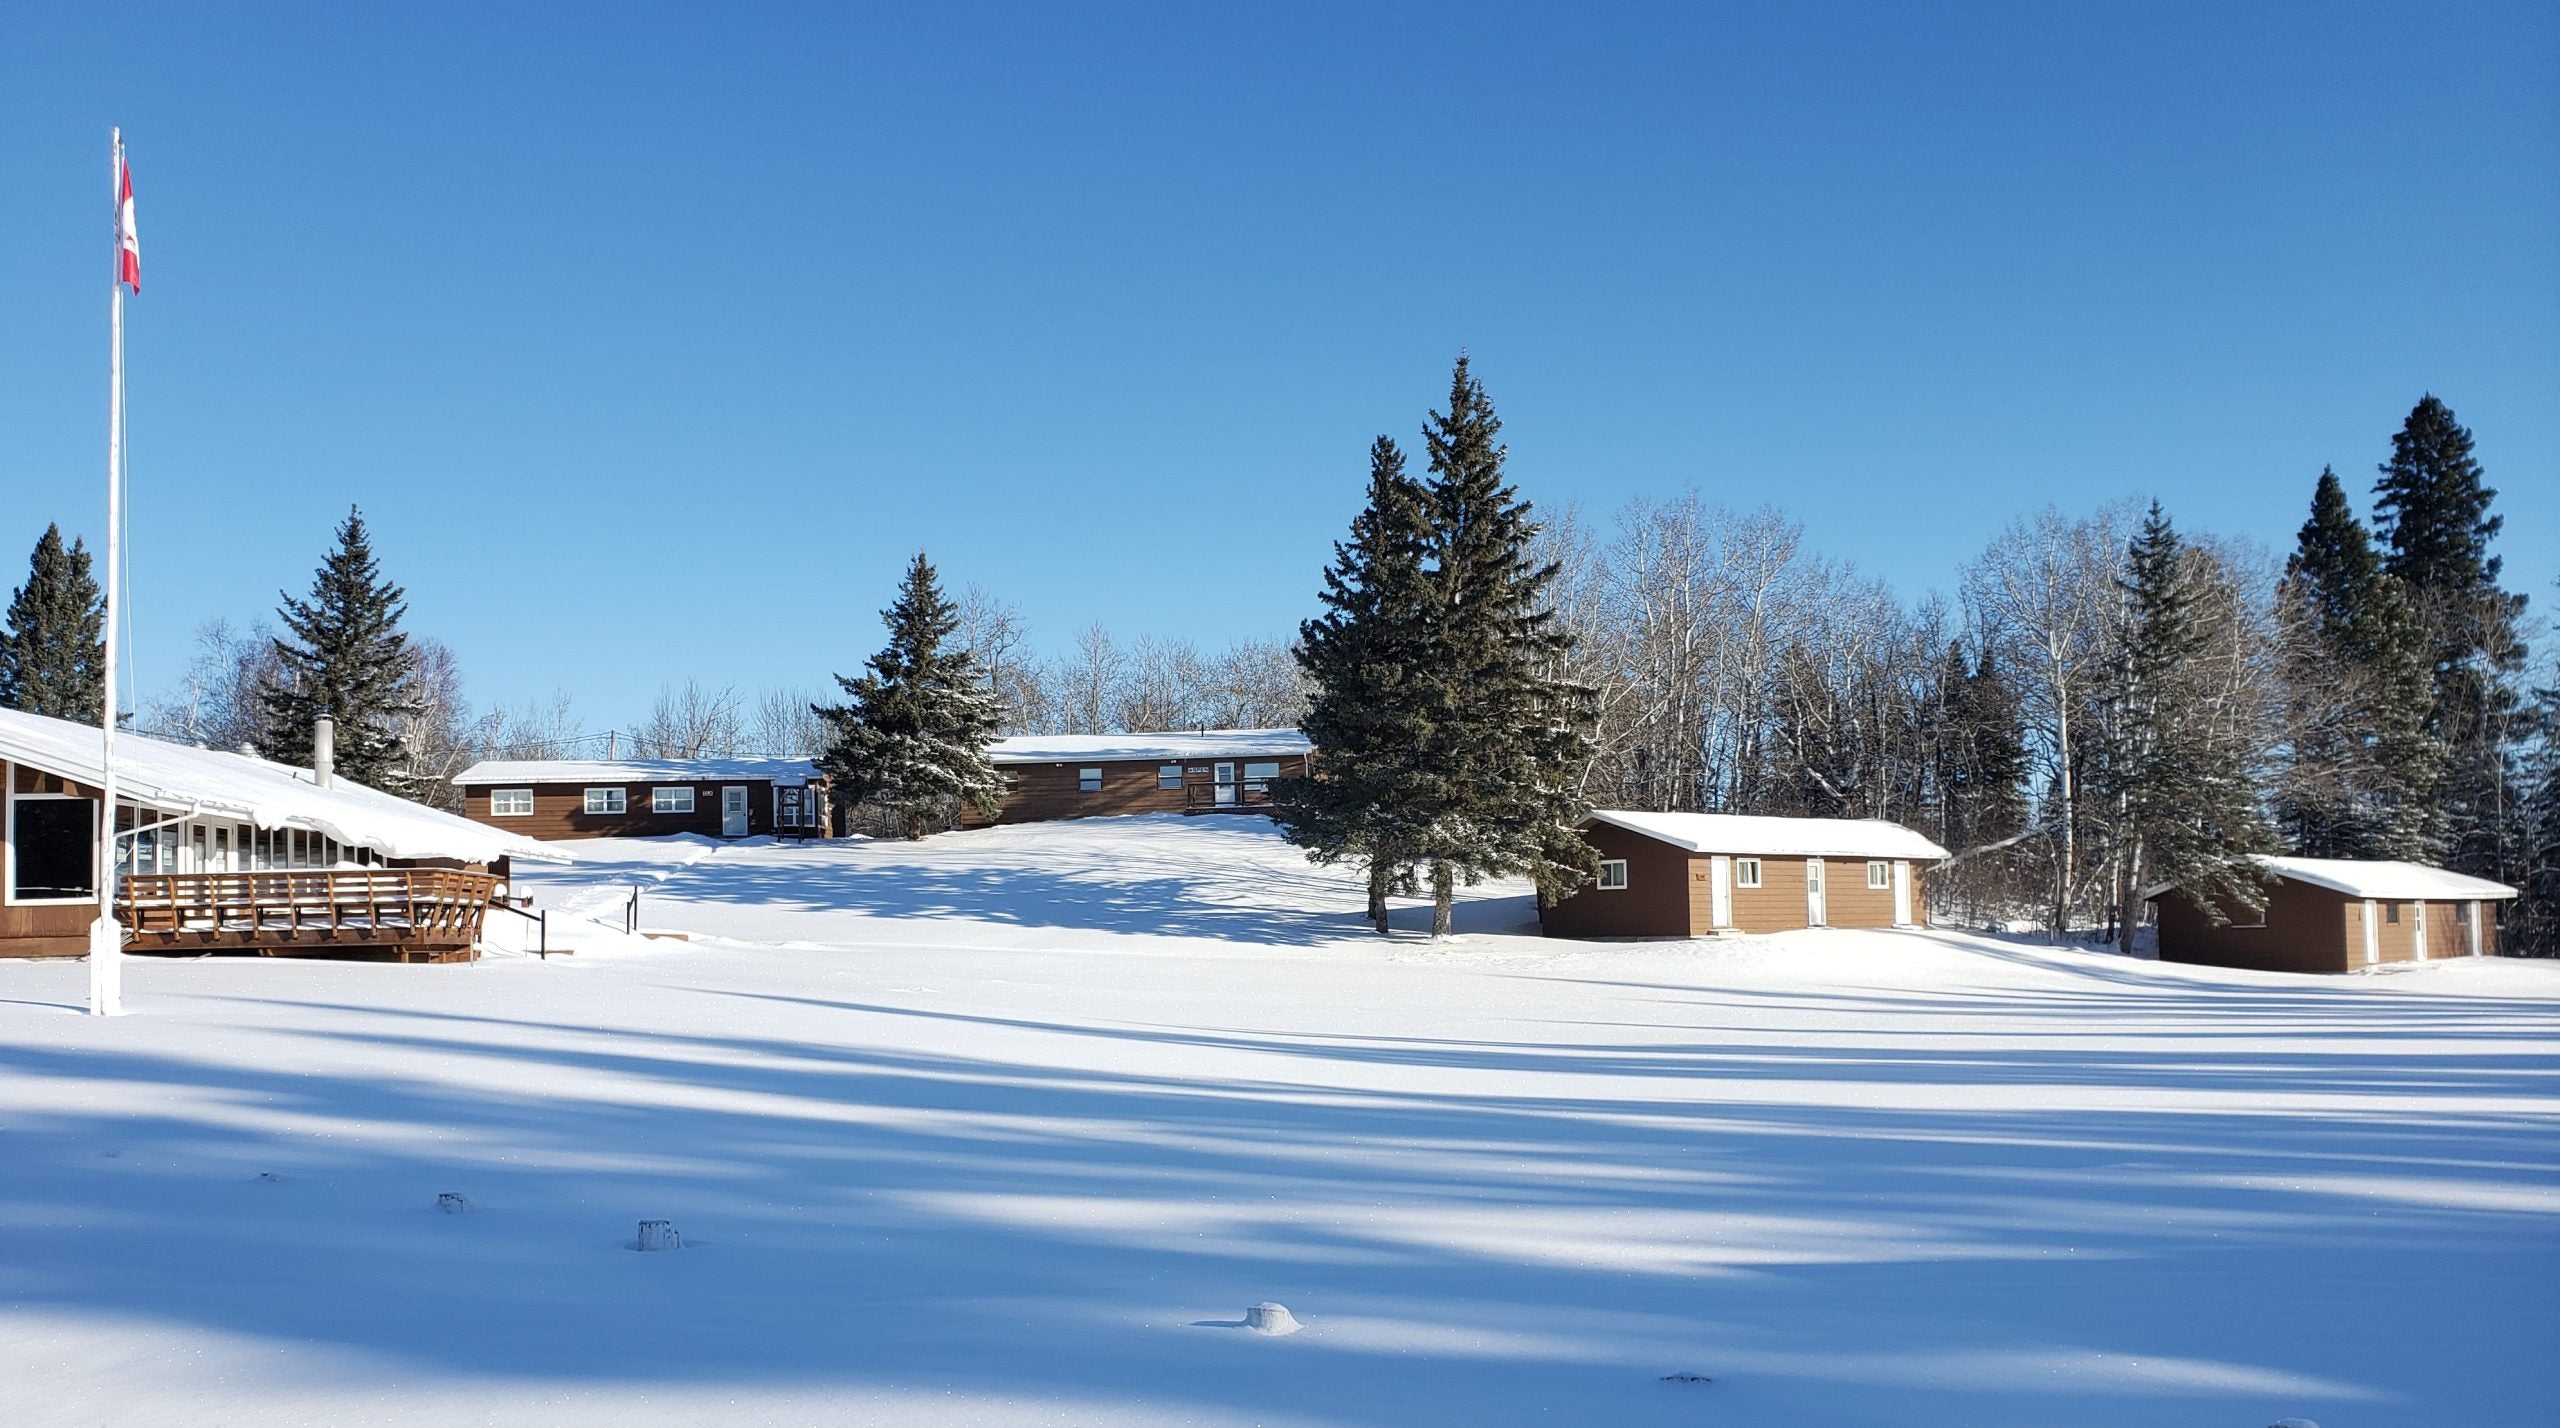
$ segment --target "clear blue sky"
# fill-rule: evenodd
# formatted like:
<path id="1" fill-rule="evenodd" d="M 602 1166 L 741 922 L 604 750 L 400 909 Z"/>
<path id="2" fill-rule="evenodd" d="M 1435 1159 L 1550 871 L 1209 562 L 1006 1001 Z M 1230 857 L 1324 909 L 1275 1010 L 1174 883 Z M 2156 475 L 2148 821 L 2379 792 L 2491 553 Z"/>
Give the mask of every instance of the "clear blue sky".
<path id="1" fill-rule="evenodd" d="M 2146 4 L 2123 6 L 1142 7 L 198 6 L 13 6 L 0 25 L 0 553 L 11 574 L 47 518 L 95 539 L 103 520 L 107 128 L 124 125 L 134 157 L 146 270 L 130 334 L 137 651 L 145 693 L 176 674 L 200 618 L 255 616 L 304 584 L 348 501 L 362 502 L 419 629 L 451 642 L 480 701 L 568 691 L 597 728 L 631 718 L 665 680 L 815 685 L 878 646 L 877 612 L 911 549 L 1019 603 L 1049 647 L 1086 622 L 1217 643 L 1292 630 L 1359 495 L 1371 436 L 1410 438 L 1464 346 L 1502 409 L 1522 490 L 1602 517 L 1638 493 L 1784 504 L 1818 548 L 1917 593 L 1940 588 L 2013 512 L 2156 494 L 2185 525 L 2288 543 L 2324 461 L 2361 490 L 2414 399 L 2433 389 L 2476 431 L 2505 515 L 2509 583 L 2552 607 L 2560 501 L 2560 7 Z"/>

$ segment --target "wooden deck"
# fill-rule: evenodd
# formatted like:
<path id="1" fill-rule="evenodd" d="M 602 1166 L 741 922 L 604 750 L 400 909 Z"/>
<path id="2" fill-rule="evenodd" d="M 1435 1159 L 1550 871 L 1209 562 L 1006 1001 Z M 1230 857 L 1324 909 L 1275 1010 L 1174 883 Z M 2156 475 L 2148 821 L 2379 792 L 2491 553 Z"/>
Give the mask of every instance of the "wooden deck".
<path id="1" fill-rule="evenodd" d="M 474 956 L 487 906 L 496 892 L 496 877 L 448 869 L 353 869 L 135 875 L 126 877 L 117 916 L 129 933 L 128 951 L 144 954 L 238 953 L 431 961 L 467 960 Z"/>

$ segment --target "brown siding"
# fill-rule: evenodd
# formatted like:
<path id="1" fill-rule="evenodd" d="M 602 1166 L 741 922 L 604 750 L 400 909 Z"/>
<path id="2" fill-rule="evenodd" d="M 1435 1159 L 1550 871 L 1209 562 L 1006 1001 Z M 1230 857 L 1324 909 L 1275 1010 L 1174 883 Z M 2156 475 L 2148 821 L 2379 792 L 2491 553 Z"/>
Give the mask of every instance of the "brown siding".
<path id="1" fill-rule="evenodd" d="M 1277 763 L 1280 778 L 1305 777 L 1307 762 L 1304 755 L 1227 759 L 1082 760 L 1001 766 L 1009 781 L 1009 791 L 993 822 L 1008 823 L 1179 811 L 1211 803 L 1215 763 L 1234 762 L 1240 787 L 1245 763 Z M 1167 763 L 1181 765 L 1187 788 L 1164 789 L 1158 786 L 1159 768 Z M 1103 786 L 1096 794 L 1081 791 L 1078 780 L 1080 769 L 1100 768 Z M 972 817 L 968 822 L 977 827 L 985 821 Z"/>
<path id="2" fill-rule="evenodd" d="M 1592 823 L 1581 831 L 1602 859 L 1624 859 L 1628 864 L 1628 886 L 1621 890 L 1602 890 L 1589 883 L 1541 913 L 1542 930 L 1548 935 L 1566 937 L 1687 937 L 1704 933 L 1704 901 L 1697 902 L 1699 922 L 1692 924 L 1692 886 L 1693 859 L 1686 851 L 1613 825 Z M 1694 872 L 1704 876 L 1708 867 L 1705 857 L 1694 858 Z"/>
<path id="3" fill-rule="evenodd" d="M 1890 880 L 1891 860 L 1884 860 L 1887 869 L 1888 885 L 1878 890 L 1866 887 L 1867 859 L 1826 859 L 1826 925 L 1844 928 L 1888 928 L 1894 926 L 1894 900 Z"/>
<path id="4" fill-rule="evenodd" d="M 25 957 L 84 956 L 87 951 L 88 930 L 97 917 L 96 903 L 15 906 L 7 904 L 4 889 L 0 889 L 0 957 Z M 9 785 L 18 793 L 77 793 L 96 800 L 99 791 L 23 765 L 7 765 Z M 0 837 L 8 836 L 6 826 L 0 826 Z"/>
<path id="5" fill-rule="evenodd" d="M 489 812 L 493 788 L 523 788 L 524 784 L 474 785 L 465 790 L 464 817 L 542 841 L 611 837 L 636 837 L 691 833 L 714 837 L 721 836 L 720 790 L 743 785 L 748 791 L 748 837 L 774 832 L 774 787 L 771 781 L 750 779 L 649 783 L 546 783 L 533 785 L 534 813 L 523 816 L 495 816 Z M 688 786 L 695 790 L 695 810 L 689 814 L 657 814 L 650 811 L 651 788 Z M 589 814 L 584 811 L 585 790 L 591 787 L 623 787 L 626 809 L 623 814 Z"/>
<path id="6" fill-rule="evenodd" d="M 1808 923 L 1804 858 L 1793 856 L 1759 855 L 1762 868 L 1762 887 L 1742 888 L 1737 873 L 1733 890 L 1733 924 L 1739 931 L 1761 934 L 1804 928 Z M 1755 855 L 1735 854 L 1736 859 Z"/>

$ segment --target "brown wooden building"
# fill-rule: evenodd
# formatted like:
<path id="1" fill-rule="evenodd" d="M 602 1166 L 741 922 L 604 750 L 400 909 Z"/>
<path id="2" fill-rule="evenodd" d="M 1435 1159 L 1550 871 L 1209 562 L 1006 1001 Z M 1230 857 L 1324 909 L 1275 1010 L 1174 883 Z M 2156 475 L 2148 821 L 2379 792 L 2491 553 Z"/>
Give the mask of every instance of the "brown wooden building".
<path id="1" fill-rule="evenodd" d="M 463 791 L 463 812 L 472 820 L 543 841 L 690 834 L 729 839 L 768 835 L 791 837 L 822 836 L 828 829 L 824 778 L 810 759 L 707 758 L 686 760 L 508 760 L 479 762 L 452 779 Z"/>
<path id="2" fill-rule="evenodd" d="M 1549 936 L 1584 938 L 1681 938 L 1777 932 L 1815 926 L 1874 928 L 1923 925 L 1925 868 L 1947 857 L 1946 850 L 1908 828 L 1885 821 L 1597 810 L 1580 828 L 1601 858 L 1597 879 L 1542 912 L 1542 929 Z"/>
<path id="3" fill-rule="evenodd" d="M 112 884 L 127 950 L 139 953 L 246 953 L 442 960 L 473 955 L 490 901 L 502 893 L 512 857 L 559 858 L 534 843 L 320 772 L 122 733 L 117 741 L 117 863 Z M 100 732 L 92 726 L 0 709 L 0 957 L 85 956 L 103 882 L 96 849 L 102 776 Z"/>
<path id="4" fill-rule="evenodd" d="M 2491 881 L 2407 862 L 2268 857 L 2258 860 L 2268 875 L 2266 910 L 2259 914 L 2235 905 L 2222 906 L 2219 923 L 2200 900 L 2170 885 L 2143 891 L 2157 913 L 2157 956 L 2163 961 L 2289 972 L 2340 973 L 2388 964 L 2498 954 L 2498 907 L 2517 890 Z"/>
<path id="5" fill-rule="evenodd" d="M 1312 755 L 1310 741 L 1297 729 L 1249 729 L 1095 735 L 1021 736 L 1000 740 L 989 749 L 990 758 L 1009 778 L 1008 796 L 992 818 L 973 813 L 970 825 L 1148 813 L 1253 813 L 1268 803 L 1274 781 L 1306 775 Z"/>

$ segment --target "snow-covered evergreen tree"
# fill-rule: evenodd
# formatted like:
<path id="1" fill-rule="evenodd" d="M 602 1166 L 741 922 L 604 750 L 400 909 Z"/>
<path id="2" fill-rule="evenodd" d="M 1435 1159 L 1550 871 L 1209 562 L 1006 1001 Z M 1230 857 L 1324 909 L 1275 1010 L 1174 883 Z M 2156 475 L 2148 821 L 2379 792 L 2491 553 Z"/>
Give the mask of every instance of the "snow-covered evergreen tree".
<path id="1" fill-rule="evenodd" d="M 2293 850 L 2312 857 L 2427 859 L 2436 847 L 2433 792 L 2442 756 L 2426 725 L 2432 699 L 2426 643 L 2404 584 L 2388 571 L 2333 472 L 2324 468 L 2278 595 L 2285 630 L 2284 669 L 2288 709 L 2288 747 L 2275 798 L 2278 821 Z"/>
<path id="2" fill-rule="evenodd" d="M 268 718 L 260 753 L 279 762 L 307 766 L 311 763 L 316 718 L 325 713 L 335 719 L 334 767 L 337 776 L 403 796 L 417 796 L 416 779 L 398 734 L 403 722 L 422 712 L 413 684 L 416 661 L 402 626 L 405 592 L 382 575 L 361 512 L 353 507 L 337 529 L 337 545 L 317 570 L 308 600 L 285 595 L 278 614 L 287 636 L 276 640 L 277 677 L 262 693 Z"/>
<path id="3" fill-rule="evenodd" d="M 1272 814 L 1288 837 L 1320 864 L 1357 859 L 1367 870 L 1369 916 L 1379 933 L 1387 932 L 1387 897 L 1407 884 L 1421 843 L 1417 767 L 1428 724 L 1422 672 L 1430 659 L 1424 602 L 1425 492 L 1407 473 L 1405 456 L 1391 439 L 1380 435 L 1371 447 L 1368 501 L 1324 573 L 1323 614 L 1301 624 L 1296 659 L 1312 690 L 1302 727 L 1320 754 L 1315 777 L 1282 781 L 1273 789 Z"/>
<path id="4" fill-rule="evenodd" d="M 91 557 L 78 539 L 65 548 L 56 525 L 50 524 L 32 552 L 28 582 L 13 593 L 0 634 L 0 706 L 94 725 L 100 721 L 104 705 L 103 595 L 91 572 Z"/>
<path id="5" fill-rule="evenodd" d="M 2218 917 L 2222 906 L 2264 907 L 2263 880 L 2250 858 L 2275 847 L 2258 799 L 2251 711 L 2232 705 L 2229 680 L 2215 677 L 2205 605 L 2209 596 L 2231 594 L 2202 588 L 2212 575 L 2205 561 L 2183 543 L 2156 501 L 2129 547 L 2125 616 L 2120 630 L 2115 685 L 2109 692 L 2111 736 L 2102 744 L 2098 786 L 2114 810 L 2110 832 L 2115 856 L 2119 940 L 2129 951 L 2139 914 L 2138 889 L 2151 882 L 2176 883 Z"/>
<path id="6" fill-rule="evenodd" d="M 943 596 L 934 567 L 921 551 L 914 557 L 892 606 L 881 614 L 891 639 L 858 677 L 836 676 L 848 700 L 842 705 L 814 707 L 827 736 L 819 766 L 832 777 L 831 795 L 839 809 L 866 808 L 882 813 L 911 840 L 952 824 L 966 807 L 992 812 L 1002 801 L 1006 781 L 986 753 L 1002 722 L 1002 710 L 976 660 L 953 639 L 960 623 L 957 608 Z"/>

